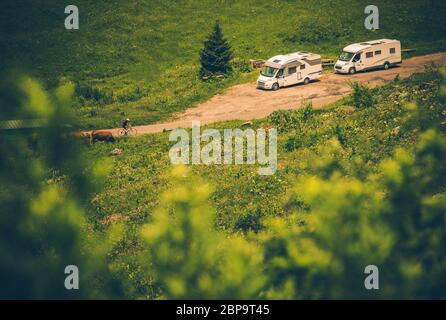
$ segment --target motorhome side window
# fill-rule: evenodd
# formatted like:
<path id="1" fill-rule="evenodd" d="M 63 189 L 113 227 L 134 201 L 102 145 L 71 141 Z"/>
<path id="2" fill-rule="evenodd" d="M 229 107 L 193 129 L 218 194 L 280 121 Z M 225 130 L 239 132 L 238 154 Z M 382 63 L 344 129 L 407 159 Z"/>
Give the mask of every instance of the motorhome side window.
<path id="1" fill-rule="evenodd" d="M 360 60 L 361 58 L 361 54 L 356 54 L 354 58 L 353 57 L 353 62 L 356 62 Z"/>
<path id="2" fill-rule="evenodd" d="M 381 53 L 381 50 L 377 50 L 376 52 L 375 50 L 375 55 L 381 55 L 382 51 Z"/>
<path id="3" fill-rule="evenodd" d="M 290 75 L 296 73 L 297 69 L 297 67 L 291 67 L 289 68 L 288 69 L 288 75 Z"/>
<path id="4" fill-rule="evenodd" d="M 373 52 L 367 52 L 366 54 L 366 58 L 372 58 L 373 56 Z"/>
<path id="5" fill-rule="evenodd" d="M 390 54 L 395 54 L 396 50 L 395 48 L 390 48 Z"/>
<path id="6" fill-rule="evenodd" d="M 279 71 L 277 73 L 277 77 L 279 77 L 283 76 L 284 70 L 285 69 L 279 69 Z"/>
<path id="7" fill-rule="evenodd" d="M 303 63 L 301 66 L 300 64 L 300 68 L 301 70 L 305 69 L 305 65 Z"/>

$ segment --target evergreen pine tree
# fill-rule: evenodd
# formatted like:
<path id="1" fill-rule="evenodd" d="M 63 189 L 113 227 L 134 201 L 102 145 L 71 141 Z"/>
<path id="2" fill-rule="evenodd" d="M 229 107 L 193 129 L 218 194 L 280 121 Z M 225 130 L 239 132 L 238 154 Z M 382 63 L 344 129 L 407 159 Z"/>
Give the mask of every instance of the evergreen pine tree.
<path id="1" fill-rule="evenodd" d="M 232 51 L 230 46 L 228 42 L 223 38 L 222 31 L 220 26 L 219 21 L 217 21 L 212 32 L 204 43 L 204 47 L 201 52 L 200 57 L 201 68 L 200 69 L 200 77 L 215 75 L 220 74 L 228 74 L 231 70 L 230 60 L 232 59 Z"/>

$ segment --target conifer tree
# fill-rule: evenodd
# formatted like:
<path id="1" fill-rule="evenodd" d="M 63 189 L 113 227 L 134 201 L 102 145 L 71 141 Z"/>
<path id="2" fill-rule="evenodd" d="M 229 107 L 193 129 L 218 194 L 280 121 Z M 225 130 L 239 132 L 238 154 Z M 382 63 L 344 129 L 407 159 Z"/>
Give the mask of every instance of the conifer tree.
<path id="1" fill-rule="evenodd" d="M 214 27 L 212 32 L 204 43 L 204 47 L 201 51 L 200 56 L 200 64 L 201 62 L 200 75 L 202 77 L 223 74 L 227 74 L 231 71 L 231 67 L 230 62 L 232 58 L 232 51 L 229 43 L 223 37 L 222 32 L 219 21 L 217 21 Z"/>

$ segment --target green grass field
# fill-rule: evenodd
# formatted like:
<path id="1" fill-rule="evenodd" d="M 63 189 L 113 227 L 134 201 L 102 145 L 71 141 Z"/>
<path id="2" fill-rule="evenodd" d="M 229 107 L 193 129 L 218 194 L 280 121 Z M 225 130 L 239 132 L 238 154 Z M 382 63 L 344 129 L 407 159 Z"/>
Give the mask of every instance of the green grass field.
<path id="1" fill-rule="evenodd" d="M 325 57 L 334 58 L 345 45 L 353 42 L 385 37 L 401 39 L 403 48 L 417 48 L 416 55 L 446 50 L 446 38 L 443 19 L 446 14 L 445 1 L 375 1 L 380 10 L 380 30 L 368 31 L 363 26 L 367 1 L 208 1 L 141 0 L 137 1 L 75 1 L 80 11 L 80 31 L 68 31 L 64 29 L 64 3 L 53 1 L 3 1 L 0 5 L 0 69 L 3 73 L 12 68 L 34 76 L 44 82 L 48 89 L 68 79 L 76 84 L 75 108 L 84 128 L 117 127 L 123 118 L 130 117 L 134 124 L 146 124 L 168 118 L 172 113 L 183 110 L 218 93 L 232 84 L 254 80 L 258 72 L 246 70 L 246 62 L 253 58 L 268 58 L 272 55 L 300 50 L 309 50 L 320 53 Z M 224 34 L 234 49 L 235 72 L 226 79 L 204 83 L 196 76 L 199 68 L 198 56 L 204 40 L 218 18 L 221 22 Z"/>

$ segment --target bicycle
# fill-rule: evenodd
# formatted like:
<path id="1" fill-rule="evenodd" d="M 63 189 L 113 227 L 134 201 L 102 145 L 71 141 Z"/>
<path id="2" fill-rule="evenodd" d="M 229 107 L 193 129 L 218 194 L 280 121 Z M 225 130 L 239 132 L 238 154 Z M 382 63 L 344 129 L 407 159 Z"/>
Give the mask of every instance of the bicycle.
<path id="1" fill-rule="evenodd" d="M 137 130 L 134 128 L 130 126 L 126 128 L 121 128 L 119 131 L 119 135 L 126 136 L 132 136 L 137 134 Z"/>

